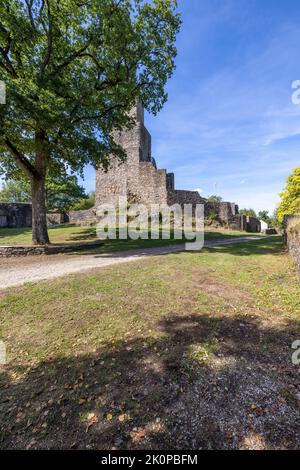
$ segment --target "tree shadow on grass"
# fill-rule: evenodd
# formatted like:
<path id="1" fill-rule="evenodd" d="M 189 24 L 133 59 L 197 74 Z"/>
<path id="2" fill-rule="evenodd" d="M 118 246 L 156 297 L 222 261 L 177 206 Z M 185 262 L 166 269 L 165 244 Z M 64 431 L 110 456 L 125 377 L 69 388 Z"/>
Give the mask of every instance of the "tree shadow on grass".
<path id="1" fill-rule="evenodd" d="M 238 243 L 227 244 L 215 246 L 205 246 L 201 251 L 185 251 L 185 241 L 174 240 L 168 244 L 168 240 L 159 240 L 155 246 L 152 240 L 138 240 L 136 241 L 128 240 L 127 244 L 125 240 L 115 240 L 103 241 L 100 247 L 96 249 L 80 252 L 81 255 L 93 255 L 96 257 L 104 258 L 129 257 L 136 256 L 137 258 L 151 256 L 161 256 L 175 253 L 188 253 L 201 254 L 201 252 L 232 254 L 236 256 L 269 255 L 267 254 L 279 255 L 286 251 L 283 244 L 281 237 L 272 237 L 272 238 L 249 241 Z"/>
<path id="2" fill-rule="evenodd" d="M 24 227 L 22 228 L 1 228 L 0 231 L 0 242 L 2 238 L 13 237 L 20 235 L 26 235 L 31 233 L 33 229 Z"/>
<path id="3" fill-rule="evenodd" d="M 198 315 L 185 313 L 172 315 L 158 325 L 158 338 L 129 335 L 121 341 L 108 344 L 91 354 L 65 358 L 49 358 L 34 368 L 29 366 L 6 366 L 1 379 L 0 400 L 2 411 L 0 417 L 1 430 L 0 448 L 93 449 L 176 449 L 299 448 L 299 410 L 295 396 L 299 382 L 299 369 L 291 363 L 291 344 L 295 339 L 295 325 L 291 324 L 281 328 L 261 325 L 256 318 Z M 14 382 L 11 377 L 16 368 L 24 377 Z"/>
<path id="4" fill-rule="evenodd" d="M 212 253 L 217 253 L 232 254 L 238 256 L 267 255 L 269 254 L 274 255 L 282 255 L 282 253 L 286 251 L 286 249 L 283 244 L 283 240 L 282 237 L 273 237 L 264 240 L 263 238 L 258 240 L 248 241 L 244 243 L 221 245 L 213 247 L 207 247 L 208 251 Z"/>
<path id="5" fill-rule="evenodd" d="M 226 240 L 229 239 L 233 239 L 243 237 L 247 237 L 251 236 L 255 237 L 259 236 L 263 237 L 260 233 L 242 232 L 235 233 L 229 229 L 228 232 L 224 228 L 221 232 L 209 230 L 210 229 L 205 228 L 205 236 L 207 240 L 216 241 L 222 239 Z"/>
<path id="6" fill-rule="evenodd" d="M 68 239 L 68 241 L 73 241 L 73 240 L 77 241 L 86 240 L 93 240 L 97 241 L 98 240 L 95 227 L 87 227 L 89 228 L 84 228 L 78 233 L 79 232 L 72 234 L 71 235 Z"/>

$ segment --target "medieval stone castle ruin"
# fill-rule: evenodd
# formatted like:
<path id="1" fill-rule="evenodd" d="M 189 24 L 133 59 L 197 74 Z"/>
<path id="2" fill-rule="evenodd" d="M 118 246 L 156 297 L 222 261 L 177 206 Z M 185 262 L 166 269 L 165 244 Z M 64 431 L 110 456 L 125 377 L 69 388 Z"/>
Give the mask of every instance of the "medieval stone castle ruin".
<path id="1" fill-rule="evenodd" d="M 99 169 L 96 176 L 96 207 L 101 204 L 106 203 L 117 203 L 119 196 L 127 197 L 128 201 L 147 205 L 152 204 L 167 204 L 171 205 L 177 203 L 181 204 L 188 203 L 196 204 L 204 203 L 204 199 L 200 197 L 199 193 L 194 191 L 185 191 L 175 190 L 174 183 L 174 173 L 169 173 L 164 169 L 157 169 L 155 160 L 152 156 L 151 141 L 151 136 L 144 124 L 144 110 L 142 104 L 138 103 L 131 114 L 137 123 L 132 129 L 120 132 L 115 135 L 115 139 L 120 146 L 126 151 L 127 157 L 126 161 L 120 164 L 119 160 L 113 157 L 111 165 L 107 173 L 103 170 Z"/>
<path id="2" fill-rule="evenodd" d="M 164 169 L 158 169 L 155 160 L 152 155 L 151 144 L 151 136 L 144 124 L 144 109 L 141 103 L 138 103 L 131 113 L 136 123 L 132 129 L 119 132 L 114 136 L 117 143 L 126 151 L 127 159 L 123 163 L 113 156 L 108 171 L 99 168 L 96 173 L 96 195 L 95 208 L 85 211 L 74 211 L 67 214 L 48 214 L 48 224 L 73 223 L 96 222 L 96 210 L 99 205 L 110 203 L 118 204 L 120 197 L 126 197 L 128 202 L 148 205 L 153 204 L 166 204 L 170 206 L 178 203 L 182 208 L 184 204 L 204 204 L 204 212 L 207 219 L 212 217 L 224 226 L 232 229 L 253 232 L 260 232 L 261 228 L 260 223 L 257 219 L 240 215 L 238 207 L 235 203 L 227 202 L 213 203 L 204 198 L 196 191 L 175 189 L 175 178 L 174 173 L 169 173 Z M 0 204 L 0 227 L 12 227 L 31 226 L 31 204 Z"/>
<path id="3" fill-rule="evenodd" d="M 223 224 L 232 229 L 257 232 L 261 230 L 259 220 L 239 215 L 239 210 L 237 204 L 228 202 L 212 203 L 201 197 L 197 191 L 175 189 L 175 178 L 174 173 L 169 173 L 164 169 L 158 169 L 155 160 L 152 155 L 151 142 L 151 136 L 144 124 L 144 108 L 139 102 L 130 114 L 137 122 L 132 129 L 120 132 L 115 135 L 116 142 L 126 151 L 127 159 L 123 164 L 117 158 L 112 157 L 111 166 L 107 172 L 99 168 L 96 175 L 96 208 L 100 205 L 108 203 L 117 204 L 120 196 L 126 197 L 129 203 L 150 204 L 167 204 L 171 206 L 175 204 L 182 206 L 186 204 L 204 204 L 205 216 L 208 217 L 212 214 Z"/>

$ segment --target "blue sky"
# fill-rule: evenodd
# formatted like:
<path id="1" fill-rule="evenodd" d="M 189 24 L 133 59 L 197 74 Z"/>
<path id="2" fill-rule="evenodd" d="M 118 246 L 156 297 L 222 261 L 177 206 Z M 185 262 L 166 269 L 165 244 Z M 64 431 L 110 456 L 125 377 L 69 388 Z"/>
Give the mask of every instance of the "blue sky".
<path id="1" fill-rule="evenodd" d="M 179 0 L 178 4 L 183 17 L 182 29 L 177 42 L 178 51 L 177 68 L 168 85 L 169 101 L 157 117 L 146 115 L 146 125 L 152 135 L 153 153 L 159 167 L 174 171 L 177 189 L 201 189 L 204 196 L 217 193 L 225 200 L 237 202 L 241 207 L 252 207 L 257 210 L 267 209 L 273 212 L 279 199 L 278 194 L 284 186 L 286 178 L 294 168 L 300 166 L 300 107 L 293 104 L 291 100 L 292 91 L 291 85 L 294 80 L 300 79 L 300 0 Z M 87 169 L 84 183 L 88 190 L 94 189 L 94 173 L 92 169 Z"/>

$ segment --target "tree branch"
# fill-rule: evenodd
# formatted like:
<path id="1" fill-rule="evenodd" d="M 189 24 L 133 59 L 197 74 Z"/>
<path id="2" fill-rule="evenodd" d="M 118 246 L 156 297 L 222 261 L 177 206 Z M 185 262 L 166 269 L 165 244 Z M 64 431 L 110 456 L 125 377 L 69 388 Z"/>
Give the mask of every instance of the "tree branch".
<path id="1" fill-rule="evenodd" d="M 32 8 L 33 0 L 25 0 L 27 7 L 28 14 L 32 28 L 35 29 L 36 29 L 32 13 Z"/>
<path id="2" fill-rule="evenodd" d="M 79 57 L 86 50 L 89 45 L 90 44 L 86 44 L 80 49 L 72 54 L 63 62 L 56 67 L 54 71 L 49 75 L 54 76 L 59 72 L 59 71 L 68 65 L 75 59 Z"/>
<path id="3" fill-rule="evenodd" d="M 8 37 L 9 35 L 9 34 L 5 27 L 4 26 L 1 22 L 0 20 L 0 28 Z"/>
<path id="4" fill-rule="evenodd" d="M 36 171 L 32 164 L 29 162 L 23 154 L 19 152 L 9 139 L 9 138 L 5 136 L 4 142 L 12 155 L 18 167 L 30 178 L 36 174 Z"/>
<path id="5" fill-rule="evenodd" d="M 123 103 L 119 103 L 110 107 L 105 109 L 102 113 L 93 115 L 87 115 L 79 117 L 70 122 L 72 123 L 70 124 L 74 124 L 81 121 L 88 120 L 92 120 L 101 119 L 105 117 L 108 114 L 115 109 L 122 108 L 127 108 L 130 101 L 130 96 L 127 101 Z M 131 96 L 139 89 L 147 85 L 149 85 L 149 82 L 141 82 L 134 87 L 131 92 Z"/>
<path id="6" fill-rule="evenodd" d="M 5 71 L 6 69 L 6 73 L 7 71 L 11 76 L 11 71 L 1 60 L 0 62 L 0 67 L 2 67 Z"/>
<path id="7" fill-rule="evenodd" d="M 49 0 L 46 0 L 47 10 L 47 11 L 49 22 L 48 30 L 47 28 L 45 28 L 47 36 L 47 41 L 48 43 L 46 56 L 43 63 L 42 68 L 42 72 L 48 64 L 50 60 L 52 51 L 52 20 L 50 8 Z"/>
<path id="8" fill-rule="evenodd" d="M 128 103 L 124 103 L 126 104 L 117 104 L 110 107 L 101 113 L 93 115 L 86 115 L 78 118 L 72 121 L 72 124 L 74 124 L 81 121 L 96 120 L 104 118 L 106 115 L 115 109 L 122 108 L 126 108 L 128 107 Z"/>
<path id="9" fill-rule="evenodd" d="M 100 73 L 104 71 L 104 68 L 102 67 L 101 66 L 97 60 L 96 57 L 89 53 L 85 52 L 86 53 L 82 53 L 77 56 L 80 57 L 90 57 L 94 63 L 98 68 Z"/>
<path id="10" fill-rule="evenodd" d="M 6 49 L 0 48 L 0 52 L 6 63 L 6 69 L 10 74 L 11 75 L 15 78 L 19 77 L 18 76 L 7 54 Z"/>

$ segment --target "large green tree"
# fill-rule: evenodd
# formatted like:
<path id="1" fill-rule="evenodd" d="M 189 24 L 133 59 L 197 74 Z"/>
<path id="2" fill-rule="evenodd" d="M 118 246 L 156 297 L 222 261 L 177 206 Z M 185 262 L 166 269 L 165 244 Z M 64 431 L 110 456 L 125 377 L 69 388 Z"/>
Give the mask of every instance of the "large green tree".
<path id="1" fill-rule="evenodd" d="M 120 130 L 133 124 L 128 112 L 137 99 L 141 99 L 147 110 L 155 114 L 161 109 L 167 98 L 164 87 L 175 66 L 174 61 L 176 54 L 175 41 L 180 25 L 180 18 L 176 11 L 176 0 L 85 0 L 0 0 L 0 79 L 6 83 L 6 105 L 0 105 L 0 147 L 1 171 L 9 178 L 17 178 L 21 170 L 31 181 L 33 212 L 33 243 L 38 244 L 49 243 L 46 220 L 45 185 L 46 177 L 59 174 L 69 169 L 79 173 L 87 163 L 98 166 L 108 167 L 111 154 L 123 159 L 127 158 L 124 152 L 114 141 L 112 129 Z"/>
<path id="2" fill-rule="evenodd" d="M 286 187 L 284 191 L 280 195 L 281 201 L 277 210 L 277 218 L 280 223 L 282 223 L 285 215 L 291 215 L 300 213 L 300 167 L 294 170 L 292 174 L 288 177 Z"/>

